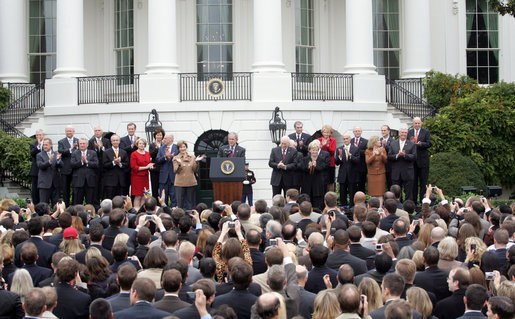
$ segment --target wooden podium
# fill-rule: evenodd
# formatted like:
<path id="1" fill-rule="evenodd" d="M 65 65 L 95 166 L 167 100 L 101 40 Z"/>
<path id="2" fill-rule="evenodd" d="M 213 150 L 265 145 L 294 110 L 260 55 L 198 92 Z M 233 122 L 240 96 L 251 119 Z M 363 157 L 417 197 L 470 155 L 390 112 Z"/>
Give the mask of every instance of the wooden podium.
<path id="1" fill-rule="evenodd" d="M 225 204 L 230 204 L 234 201 L 241 201 L 243 186 L 243 181 L 245 178 L 245 160 L 241 157 L 235 157 L 233 158 L 226 157 L 222 158 L 211 158 L 210 171 L 209 175 L 213 185 L 213 200 L 220 200 Z"/>

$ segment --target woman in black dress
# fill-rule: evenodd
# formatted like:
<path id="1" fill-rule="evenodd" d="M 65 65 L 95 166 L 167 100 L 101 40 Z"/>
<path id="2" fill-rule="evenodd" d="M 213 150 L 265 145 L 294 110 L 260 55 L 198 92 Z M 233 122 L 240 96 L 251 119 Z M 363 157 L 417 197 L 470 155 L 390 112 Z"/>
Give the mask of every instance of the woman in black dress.
<path id="1" fill-rule="evenodd" d="M 303 172 L 302 192 L 308 194 L 314 207 L 318 207 L 321 211 L 324 207 L 324 203 L 323 199 L 325 194 L 324 192 L 325 186 L 325 171 L 330 164 L 328 156 L 323 156 L 321 153 L 320 141 L 316 140 L 310 143 L 308 147 L 308 154 L 301 162 L 301 168 Z"/>
<path id="2" fill-rule="evenodd" d="M 151 186 L 152 192 L 152 196 L 159 202 L 158 196 L 160 196 L 159 191 L 159 184 L 160 166 L 157 162 L 157 156 L 159 149 L 163 144 L 163 139 L 165 135 L 165 131 L 161 128 L 157 128 L 153 134 L 155 142 L 149 144 L 149 151 L 151 158 L 152 163 L 155 163 L 154 168 L 150 172 Z"/>

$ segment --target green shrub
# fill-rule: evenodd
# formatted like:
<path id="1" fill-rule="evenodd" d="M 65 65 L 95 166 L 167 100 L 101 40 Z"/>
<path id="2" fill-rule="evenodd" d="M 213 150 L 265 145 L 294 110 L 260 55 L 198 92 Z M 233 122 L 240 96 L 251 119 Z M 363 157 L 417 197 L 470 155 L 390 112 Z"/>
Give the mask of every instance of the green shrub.
<path id="1" fill-rule="evenodd" d="M 4 131 L 0 131 L 0 166 L 8 170 L 14 175 L 30 184 L 31 179 L 29 175 L 31 164 L 31 159 L 29 145 L 33 140 L 26 137 L 19 138 L 8 136 Z"/>
<path id="2" fill-rule="evenodd" d="M 465 75 L 457 75 L 453 76 L 451 75 L 433 71 L 427 72 L 423 82 L 424 92 L 424 96 L 428 102 L 436 108 L 437 112 L 454 102 L 459 98 L 463 97 L 475 91 L 479 88 L 478 84 L 476 80 Z"/>
<path id="3" fill-rule="evenodd" d="M 8 198 L 13 200 L 22 208 L 27 208 L 27 204 L 26 200 L 19 197 L 15 197 L 11 198 Z M 4 199 L 8 199 L 5 197 L 3 198 L 1 198 L 0 201 Z"/>
<path id="4" fill-rule="evenodd" d="M 437 186 L 443 190 L 446 196 L 456 196 L 461 195 L 460 186 L 472 186 L 476 187 L 478 191 L 482 190 L 486 191 L 486 185 L 482 174 L 478 166 L 469 158 L 455 152 L 444 152 L 431 155 L 428 183 Z"/>
<path id="5" fill-rule="evenodd" d="M 8 105 L 11 95 L 11 91 L 6 88 L 3 87 L 1 81 L 0 83 L 0 113 L 4 108 L 4 107 Z"/>

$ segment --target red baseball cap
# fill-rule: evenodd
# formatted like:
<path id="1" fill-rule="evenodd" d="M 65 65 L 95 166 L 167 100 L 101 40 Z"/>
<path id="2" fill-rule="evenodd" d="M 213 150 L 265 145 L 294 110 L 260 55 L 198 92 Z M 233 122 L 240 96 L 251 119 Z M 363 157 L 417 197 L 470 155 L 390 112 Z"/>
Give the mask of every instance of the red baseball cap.
<path id="1" fill-rule="evenodd" d="M 77 230 L 73 227 L 67 227 L 63 232 L 63 239 L 68 240 L 76 239 L 78 238 L 78 234 Z"/>

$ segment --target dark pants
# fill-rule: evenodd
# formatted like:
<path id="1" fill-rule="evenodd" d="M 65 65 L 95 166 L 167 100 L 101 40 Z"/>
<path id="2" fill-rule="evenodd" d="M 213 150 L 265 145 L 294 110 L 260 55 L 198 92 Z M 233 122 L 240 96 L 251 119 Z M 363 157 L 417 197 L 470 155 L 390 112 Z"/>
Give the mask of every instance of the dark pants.
<path id="1" fill-rule="evenodd" d="M 175 187 L 173 183 L 169 183 L 163 184 L 165 183 L 160 183 L 159 186 L 159 194 L 161 194 L 163 189 L 165 192 L 165 202 L 168 206 L 169 201 L 170 202 L 170 206 L 168 207 L 176 207 L 177 203 Z"/>
<path id="2" fill-rule="evenodd" d="M 175 186 L 176 196 L 178 204 L 177 206 L 184 209 L 185 210 L 190 210 L 193 208 L 194 194 L 196 186 L 187 187 L 183 187 Z"/>
<path id="3" fill-rule="evenodd" d="M 414 199 L 416 203 L 421 202 L 425 195 L 426 191 L 426 186 L 428 182 L 429 167 L 418 167 L 415 162 L 414 172 L 413 195 Z M 417 198 L 417 196 L 420 196 L 420 202 Z"/>
<path id="4" fill-rule="evenodd" d="M 95 187 L 94 193 L 93 200 L 92 204 L 96 207 L 99 205 L 100 201 L 104 199 L 104 185 L 102 175 L 103 174 L 99 171 L 97 171 L 97 184 Z"/>
<path id="5" fill-rule="evenodd" d="M 31 176 L 32 181 L 31 190 L 31 195 L 32 201 L 34 204 L 35 205 L 39 203 L 40 201 L 39 191 L 37 187 L 38 181 L 38 176 Z"/>
<path id="6" fill-rule="evenodd" d="M 46 189 L 40 188 L 39 191 L 39 198 L 40 202 L 43 202 L 53 206 L 56 204 L 59 196 L 59 192 L 56 188 L 52 187 L 53 188 Z"/>
<path id="7" fill-rule="evenodd" d="M 241 203 L 245 203 L 248 198 L 248 202 L 249 206 L 253 206 L 253 194 L 251 193 L 247 194 L 242 194 L 242 198 Z"/>
<path id="8" fill-rule="evenodd" d="M 340 205 L 343 206 L 347 206 L 350 202 L 350 206 L 353 206 L 353 199 L 355 192 L 356 194 L 357 183 L 346 180 L 345 182 L 341 183 L 342 182 L 339 183 L 340 187 Z M 349 196 L 349 200 L 348 201 L 347 196 Z"/>
<path id="9" fill-rule="evenodd" d="M 367 178 L 367 171 L 363 171 L 359 172 L 359 179 L 357 182 L 357 189 L 354 193 L 357 191 L 360 191 L 365 193 L 365 185 Z M 354 194 L 352 195 L 351 200 L 352 202 Z"/>
<path id="10" fill-rule="evenodd" d="M 84 187 L 74 187 L 73 190 L 73 204 L 75 205 L 79 204 L 83 204 L 83 203 L 85 199 L 86 204 L 93 204 L 94 199 L 95 195 L 95 188 L 93 187 L 89 187 L 85 185 Z"/>
<path id="11" fill-rule="evenodd" d="M 150 173 L 151 188 L 152 192 L 152 196 L 158 200 L 158 197 L 161 196 L 161 191 L 159 181 L 159 171 L 151 170 Z"/>
<path id="12" fill-rule="evenodd" d="M 281 179 L 279 186 L 274 186 L 272 185 L 273 196 L 277 195 L 282 193 L 283 196 L 285 196 L 288 189 L 293 188 L 293 186 L 284 184 L 283 180 Z"/>
<path id="13" fill-rule="evenodd" d="M 125 187 L 121 186 L 105 186 L 104 189 L 104 199 L 112 199 L 116 196 L 127 195 L 124 192 Z"/>
<path id="14" fill-rule="evenodd" d="M 66 207 L 70 206 L 71 188 L 72 174 L 67 175 L 61 174 L 61 184 L 60 182 L 61 188 L 62 199 L 66 206 Z"/>

